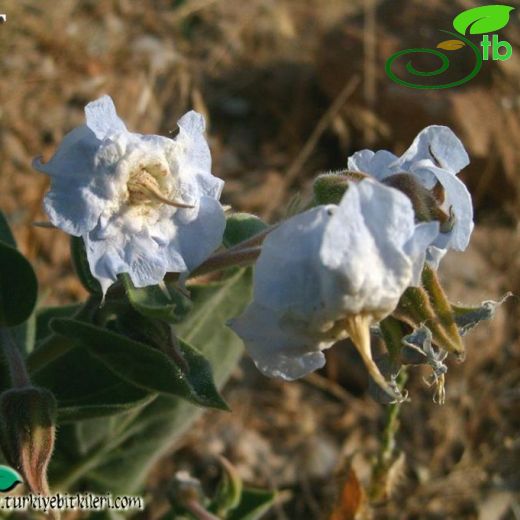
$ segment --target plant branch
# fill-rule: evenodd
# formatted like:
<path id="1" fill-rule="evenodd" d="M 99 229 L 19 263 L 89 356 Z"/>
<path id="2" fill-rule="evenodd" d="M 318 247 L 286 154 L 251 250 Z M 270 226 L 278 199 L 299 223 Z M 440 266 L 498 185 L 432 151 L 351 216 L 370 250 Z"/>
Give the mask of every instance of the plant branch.
<path id="1" fill-rule="evenodd" d="M 230 267 L 250 265 L 256 261 L 261 251 L 261 247 L 258 246 L 241 249 L 232 249 L 215 255 L 211 257 L 202 264 L 191 273 L 189 277 L 194 277 L 199 276 Z"/>

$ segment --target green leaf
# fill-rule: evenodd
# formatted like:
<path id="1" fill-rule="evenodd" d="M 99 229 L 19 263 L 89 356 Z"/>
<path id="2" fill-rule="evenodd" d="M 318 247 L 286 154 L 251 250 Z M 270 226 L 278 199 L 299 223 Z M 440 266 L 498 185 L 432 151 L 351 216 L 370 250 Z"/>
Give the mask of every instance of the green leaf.
<path id="1" fill-rule="evenodd" d="M 106 416 L 120 413 L 145 404 L 154 399 L 156 395 L 128 383 L 118 377 L 102 363 L 91 355 L 83 348 L 76 346 L 38 371 L 32 374 L 31 378 L 35 383 L 52 391 L 58 402 L 58 421 L 61 423 L 96 417 Z"/>
<path id="2" fill-rule="evenodd" d="M 70 319 L 54 319 L 50 327 L 57 333 L 72 339 L 76 339 L 97 359 L 118 376 L 129 383 L 149 391 L 178 396 L 199 405 L 226 410 L 227 406 L 218 392 L 213 381 L 211 366 L 201 353 L 181 340 L 178 354 L 183 360 L 188 368 L 185 372 L 173 360 L 170 356 L 143 343 L 132 340 L 124 336 L 90 324 Z"/>
<path id="3" fill-rule="evenodd" d="M 516 8 L 505 5 L 496 4 L 477 7 L 463 11 L 453 21 L 454 28 L 461 34 L 465 35 L 469 30 L 469 34 L 484 34 L 498 31 L 507 25 L 509 21 L 511 11 Z"/>
<path id="4" fill-rule="evenodd" d="M 251 488 L 245 488 L 242 493 L 241 499 L 238 507 L 231 512 L 226 518 L 228 520 L 258 520 L 270 509 L 276 499 L 277 496 L 275 492 Z"/>
<path id="5" fill-rule="evenodd" d="M 21 476 L 13 469 L 7 466 L 0 465 L 0 492 L 5 493 L 9 492 L 13 489 L 19 484 L 23 483 Z"/>
<path id="6" fill-rule="evenodd" d="M 75 314 L 81 309 L 82 305 L 80 304 L 71 304 L 69 305 L 37 308 L 36 313 L 36 340 L 40 341 L 52 334 L 52 330 L 50 328 L 50 321 L 54 318 L 72 317 Z"/>
<path id="7" fill-rule="evenodd" d="M 102 492 L 111 489 L 113 493 L 133 493 L 139 490 L 152 466 L 166 451 L 170 451 L 175 440 L 185 433 L 202 412 L 202 408 L 194 406 L 183 399 L 160 395 L 156 400 L 145 408 L 131 427 L 126 430 L 124 438 L 113 451 L 104 455 L 95 467 L 88 472 L 85 485 L 90 489 Z M 226 381 L 242 355 L 243 348 L 242 341 L 225 325 L 227 321 L 241 313 L 251 297 L 251 269 L 239 269 L 224 281 L 206 285 L 190 286 L 193 304 L 192 310 L 176 329 L 180 336 L 185 340 L 199 349 L 211 363 L 216 383 L 220 387 Z"/>
<path id="8" fill-rule="evenodd" d="M 0 241 L 0 326 L 15 326 L 27 320 L 32 313 L 36 303 L 38 287 L 36 277 L 31 265 L 22 254 L 12 247 Z"/>
<path id="9" fill-rule="evenodd" d="M 2 212 L 0 210 L 0 241 L 14 248 L 17 248 L 17 245 L 7 220 Z"/>
<path id="10" fill-rule="evenodd" d="M 80 281 L 87 291 L 92 294 L 102 294 L 102 289 L 100 283 L 94 276 L 91 271 L 86 252 L 84 242 L 82 237 L 71 236 L 70 247 L 71 245 L 71 258 L 76 273 Z"/>
<path id="11" fill-rule="evenodd" d="M 238 506 L 240 502 L 243 489 L 242 481 L 235 467 L 226 459 L 222 457 L 220 459 L 222 470 L 222 474 L 215 494 L 208 509 L 210 512 L 214 513 L 220 518 L 227 517 L 227 513 Z"/>
<path id="12" fill-rule="evenodd" d="M 228 248 L 238 244 L 250 238 L 259 233 L 269 226 L 258 217 L 254 215 L 246 213 L 234 213 L 227 218 L 223 241 L 224 246 Z"/>
<path id="13" fill-rule="evenodd" d="M 128 274 L 124 274 L 120 276 L 125 288 L 126 294 L 133 308 L 140 313 L 149 317 L 162 319 L 171 323 L 177 323 L 189 310 L 191 306 L 191 302 L 176 289 L 165 285 L 164 290 L 168 292 L 169 296 L 157 285 L 143 288 L 135 288 Z"/>

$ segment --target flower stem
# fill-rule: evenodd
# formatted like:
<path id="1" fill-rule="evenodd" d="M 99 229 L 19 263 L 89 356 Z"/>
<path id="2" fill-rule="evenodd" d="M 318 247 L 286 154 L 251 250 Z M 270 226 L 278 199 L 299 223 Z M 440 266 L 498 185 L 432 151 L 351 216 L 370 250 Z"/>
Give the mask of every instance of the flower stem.
<path id="1" fill-rule="evenodd" d="M 8 366 L 12 387 L 19 388 L 29 386 L 30 380 L 24 359 L 17 345 L 10 329 L 6 327 L 0 327 L 0 343 Z"/>
<path id="2" fill-rule="evenodd" d="M 190 277 L 194 277 L 199 276 L 230 267 L 246 266 L 255 262 L 260 254 L 261 250 L 260 246 L 259 246 L 240 249 L 232 249 L 212 256 L 191 273 Z"/>
<path id="3" fill-rule="evenodd" d="M 386 486 L 387 477 L 394 461 L 395 447 L 396 446 L 395 437 L 400 427 L 399 416 L 402 404 L 402 400 L 388 405 L 386 413 L 385 425 L 381 436 L 380 449 L 374 464 L 372 472 L 372 480 L 369 494 L 372 500 L 379 500 L 385 497 L 387 493 L 387 484 Z M 402 389 L 407 381 L 408 375 L 405 367 L 402 367 L 397 380 L 398 389 Z"/>

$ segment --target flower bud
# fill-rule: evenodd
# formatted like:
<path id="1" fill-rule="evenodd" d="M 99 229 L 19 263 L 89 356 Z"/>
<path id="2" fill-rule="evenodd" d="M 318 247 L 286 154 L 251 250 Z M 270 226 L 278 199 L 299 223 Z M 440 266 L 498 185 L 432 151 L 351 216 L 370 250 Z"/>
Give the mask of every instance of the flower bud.
<path id="1" fill-rule="evenodd" d="M 49 390 L 32 387 L 10 389 L 0 395 L 0 445 L 7 461 L 10 465 L 21 473 L 26 484 L 32 493 L 49 494 L 47 479 L 47 468 L 53 451 L 55 434 L 56 400 Z"/>
<path id="2" fill-rule="evenodd" d="M 349 185 L 349 181 L 360 181 L 368 176 L 360 172 L 352 172 L 348 170 L 340 170 L 340 171 L 321 174 L 315 180 L 313 185 L 314 197 L 316 205 L 333 204 L 339 204 Z"/>

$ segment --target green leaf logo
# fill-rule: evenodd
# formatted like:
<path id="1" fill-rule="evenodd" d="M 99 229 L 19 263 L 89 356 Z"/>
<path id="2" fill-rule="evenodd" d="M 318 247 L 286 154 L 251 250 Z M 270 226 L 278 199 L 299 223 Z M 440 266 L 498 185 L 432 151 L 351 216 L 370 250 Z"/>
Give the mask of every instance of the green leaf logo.
<path id="1" fill-rule="evenodd" d="M 510 17 L 510 12 L 515 8 L 505 5 L 501 5 L 497 4 L 478 7 L 466 10 L 456 16 L 453 22 L 454 28 L 461 34 L 467 34 L 469 28 L 469 34 L 482 34 L 494 32 L 499 30 L 507 25 Z"/>
<path id="2" fill-rule="evenodd" d="M 14 470 L 6 466 L 0 465 L 0 492 L 6 493 L 14 489 L 17 485 L 22 483 L 23 481 L 19 474 Z"/>

